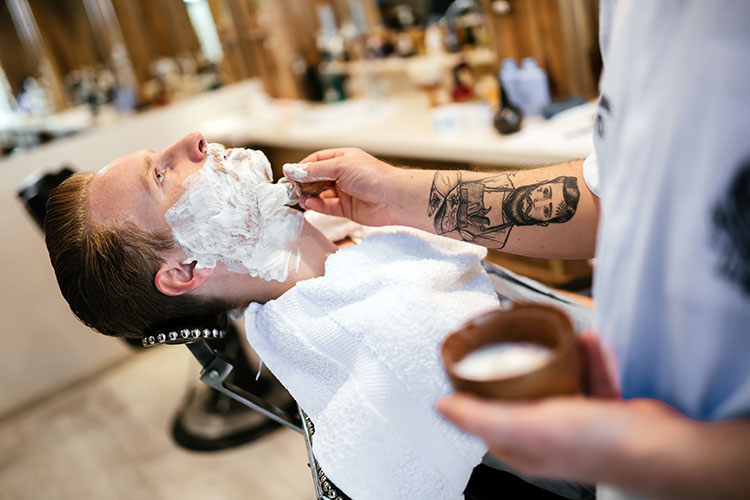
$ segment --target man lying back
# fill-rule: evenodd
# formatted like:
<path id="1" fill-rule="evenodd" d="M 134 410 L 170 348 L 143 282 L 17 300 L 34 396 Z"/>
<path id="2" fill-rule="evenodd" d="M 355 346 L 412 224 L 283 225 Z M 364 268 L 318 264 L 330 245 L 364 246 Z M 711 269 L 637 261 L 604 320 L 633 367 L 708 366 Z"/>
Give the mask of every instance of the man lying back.
<path id="1" fill-rule="evenodd" d="M 162 152 L 142 151 L 117 159 L 98 172 L 77 173 L 57 188 L 49 200 L 45 229 L 47 248 L 62 293 L 75 315 L 87 325 L 107 335 L 141 337 L 156 324 L 187 315 L 210 315 L 245 305 L 252 301 L 265 302 L 280 295 L 297 282 L 323 274 L 323 261 L 335 248 L 322 234 L 306 223 L 298 212 L 283 207 L 288 189 L 271 183 L 271 168 L 262 153 L 244 150 L 225 150 L 219 145 L 209 145 L 200 133 L 190 134 Z"/>
<path id="2" fill-rule="evenodd" d="M 252 346 L 316 424 L 314 454 L 330 479 L 352 498 L 460 498 L 473 468 L 481 461 L 487 449 L 479 439 L 464 433 L 438 415 L 434 404 L 451 390 L 437 352 L 442 338 L 470 318 L 498 305 L 496 290 L 481 261 L 487 251 L 474 245 L 413 231 L 369 236 L 360 246 L 339 250 L 298 212 L 286 206 L 292 197 L 291 184 L 273 184 L 269 164 L 261 152 L 207 144 L 201 134 L 188 135 L 163 152 L 140 151 L 116 160 L 97 173 L 77 173 L 58 187 L 49 198 L 45 228 L 47 247 L 63 295 L 78 319 L 107 335 L 142 337 L 166 321 L 245 307 L 245 329 Z"/>

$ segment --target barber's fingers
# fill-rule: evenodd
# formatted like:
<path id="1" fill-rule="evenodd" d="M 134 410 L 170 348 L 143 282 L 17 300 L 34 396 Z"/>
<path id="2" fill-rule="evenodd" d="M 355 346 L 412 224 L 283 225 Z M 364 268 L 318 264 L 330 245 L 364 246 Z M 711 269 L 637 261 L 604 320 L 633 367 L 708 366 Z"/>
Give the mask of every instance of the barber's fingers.
<path id="1" fill-rule="evenodd" d="M 344 212 L 344 208 L 339 198 L 329 197 L 303 197 L 299 203 L 301 207 L 307 210 L 312 210 L 323 214 L 344 217 L 348 216 Z"/>
<path id="2" fill-rule="evenodd" d="M 586 404 L 582 398 L 564 398 L 527 402 L 504 402 L 483 400 L 463 394 L 453 394 L 438 401 L 438 410 L 460 428 L 483 439 L 487 445 L 490 453 L 517 471 L 531 475 L 550 477 L 566 477 L 575 479 L 578 473 L 576 469 L 581 448 L 586 449 L 589 434 L 596 435 L 596 431 L 590 431 L 592 421 L 585 408 Z"/>
<path id="3" fill-rule="evenodd" d="M 322 200 L 325 199 L 330 201 L 327 203 L 339 203 L 341 202 L 340 198 L 348 196 L 340 191 L 334 186 L 326 188 L 319 192 L 315 193 L 307 193 L 303 195 L 300 199 L 300 205 L 302 208 L 306 208 L 305 203 L 311 199 L 318 198 Z"/>
<path id="4" fill-rule="evenodd" d="M 341 177 L 343 162 L 338 158 L 331 158 L 331 159 L 309 162 L 304 161 L 299 164 L 291 165 L 288 164 L 283 166 L 283 170 L 285 177 L 296 182 L 305 183 L 320 181 L 336 181 Z"/>
<path id="5" fill-rule="evenodd" d="M 322 199 L 329 198 L 339 198 L 339 193 L 334 189 L 326 189 L 318 194 L 318 197 Z"/>
<path id="6" fill-rule="evenodd" d="M 322 150 L 312 153 L 303 159 L 302 159 L 300 163 L 306 163 L 317 162 L 334 158 L 361 151 L 356 148 L 331 148 Z"/>
<path id="7" fill-rule="evenodd" d="M 504 442 L 504 434 L 511 434 L 517 431 L 518 420 L 514 406 L 518 403 L 508 403 L 488 402 L 462 394 L 453 394 L 440 399 L 437 404 L 438 411 L 456 425 L 467 432 L 496 441 Z"/>
<path id="8" fill-rule="evenodd" d="M 591 331 L 586 331 L 579 338 L 579 344 L 584 357 L 584 379 L 583 381 L 584 391 L 591 396 L 607 398 L 617 398 L 621 397 L 619 386 L 613 367 L 613 361 L 610 353 L 606 351 L 605 347 L 597 335 Z"/>

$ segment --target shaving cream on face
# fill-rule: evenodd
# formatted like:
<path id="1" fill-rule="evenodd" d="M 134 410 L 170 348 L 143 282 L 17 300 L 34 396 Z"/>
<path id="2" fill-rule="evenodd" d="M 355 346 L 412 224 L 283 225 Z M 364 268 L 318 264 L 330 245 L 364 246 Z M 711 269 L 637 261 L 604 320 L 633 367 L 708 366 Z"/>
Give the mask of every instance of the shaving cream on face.
<path id="1" fill-rule="evenodd" d="M 457 363 L 454 369 L 455 373 L 464 379 L 483 380 L 490 380 L 511 377 L 524 374 L 538 369 L 549 361 L 553 352 L 547 347 L 531 343 L 499 343 L 482 348 L 469 354 Z"/>
<path id="2" fill-rule="evenodd" d="M 218 262 L 225 263 L 230 271 L 246 273 L 267 280 L 285 281 L 291 266 L 299 266 L 299 252 L 295 244 L 301 231 L 303 218 L 300 213 L 284 207 L 291 199 L 288 185 L 273 184 L 270 163 L 262 152 L 243 149 L 225 150 L 220 144 L 208 144 L 206 161 L 199 171 L 186 179 L 184 185 L 186 189 L 182 196 L 167 212 L 165 216 L 175 240 L 187 254 L 186 264 L 196 260 L 198 268 L 214 268 Z"/>

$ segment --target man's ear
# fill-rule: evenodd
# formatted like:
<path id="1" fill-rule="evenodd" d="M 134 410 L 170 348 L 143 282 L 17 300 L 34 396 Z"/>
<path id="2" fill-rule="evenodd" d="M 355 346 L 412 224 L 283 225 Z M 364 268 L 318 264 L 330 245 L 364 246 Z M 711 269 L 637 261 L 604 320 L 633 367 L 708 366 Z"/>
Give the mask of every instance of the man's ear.
<path id="1" fill-rule="evenodd" d="M 176 261 L 168 261 L 163 263 L 157 272 L 154 280 L 156 288 L 162 293 L 168 296 L 178 296 L 192 291 L 200 287 L 212 273 L 214 269 L 196 269 L 197 262 L 194 261 L 188 264 L 184 264 Z"/>

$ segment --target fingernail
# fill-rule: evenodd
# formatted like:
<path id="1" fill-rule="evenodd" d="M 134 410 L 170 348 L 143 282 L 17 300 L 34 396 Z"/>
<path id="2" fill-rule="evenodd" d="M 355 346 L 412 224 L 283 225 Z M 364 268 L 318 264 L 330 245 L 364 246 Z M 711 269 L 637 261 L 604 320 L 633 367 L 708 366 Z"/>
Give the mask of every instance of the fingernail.
<path id="1" fill-rule="evenodd" d="M 288 163 L 283 165 L 282 169 L 286 177 L 291 179 L 298 180 L 304 180 L 307 176 L 307 168 L 310 163 Z"/>
<path id="2" fill-rule="evenodd" d="M 436 408 L 438 412 L 444 415 L 446 414 L 446 411 L 450 411 L 450 406 L 451 396 L 444 396 L 437 401 Z"/>

